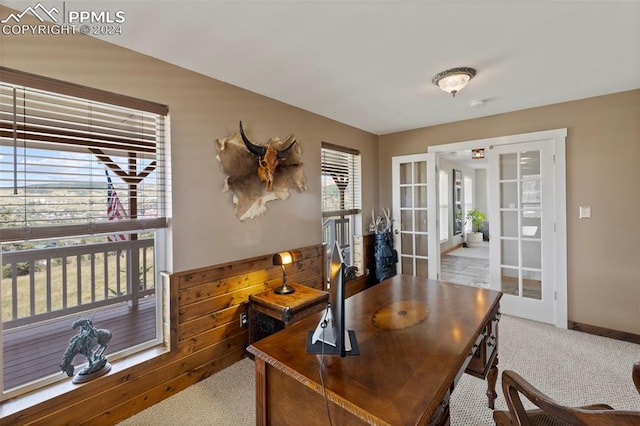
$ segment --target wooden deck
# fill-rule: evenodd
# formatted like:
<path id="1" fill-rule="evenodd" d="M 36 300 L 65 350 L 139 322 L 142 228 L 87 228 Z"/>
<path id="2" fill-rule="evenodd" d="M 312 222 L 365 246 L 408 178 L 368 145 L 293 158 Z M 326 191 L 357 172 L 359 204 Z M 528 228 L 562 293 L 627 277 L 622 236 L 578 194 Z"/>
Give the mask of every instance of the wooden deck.
<path id="1" fill-rule="evenodd" d="M 4 389 L 8 390 L 52 374 L 62 374 L 59 365 L 71 337 L 77 334 L 78 330 L 72 330 L 72 323 L 83 316 L 78 315 L 73 317 L 68 317 L 32 326 L 27 326 L 5 331 L 3 335 L 4 349 L 3 371 Z M 93 318 L 94 327 L 109 329 L 113 337 L 105 353 L 108 359 L 110 354 L 131 346 L 152 340 L 156 337 L 155 320 L 155 298 L 141 299 L 137 308 L 131 308 L 123 303 L 98 310 Z M 79 354 L 74 361 L 76 365 L 86 362 L 85 358 Z"/>

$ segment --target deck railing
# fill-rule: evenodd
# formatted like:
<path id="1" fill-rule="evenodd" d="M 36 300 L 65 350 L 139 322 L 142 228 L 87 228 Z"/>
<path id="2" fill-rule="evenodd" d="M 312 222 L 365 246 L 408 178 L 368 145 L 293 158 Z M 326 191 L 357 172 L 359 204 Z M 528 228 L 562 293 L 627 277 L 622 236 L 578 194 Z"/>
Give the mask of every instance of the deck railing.
<path id="1" fill-rule="evenodd" d="M 136 306 L 139 299 L 151 295 L 155 292 L 154 249 L 153 237 L 127 241 L 44 248 L 2 253 L 2 295 L 3 305 L 2 314 L 4 330 L 123 302 Z"/>
<path id="2" fill-rule="evenodd" d="M 346 264 L 351 264 L 352 260 L 351 258 L 352 236 L 350 230 L 350 219 L 348 218 L 330 218 L 323 221 L 322 231 L 323 239 L 323 243 L 328 245 L 327 246 L 328 255 L 330 253 L 334 243 L 336 240 L 343 251 Z"/>

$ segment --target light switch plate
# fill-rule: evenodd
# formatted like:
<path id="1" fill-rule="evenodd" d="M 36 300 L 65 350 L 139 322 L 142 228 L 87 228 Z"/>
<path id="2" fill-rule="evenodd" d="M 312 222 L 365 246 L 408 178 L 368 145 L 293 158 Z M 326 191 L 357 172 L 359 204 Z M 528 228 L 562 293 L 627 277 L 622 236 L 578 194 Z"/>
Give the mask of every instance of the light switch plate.
<path id="1" fill-rule="evenodd" d="M 591 207 L 589 206 L 580 206 L 579 209 L 579 218 L 591 218 Z"/>

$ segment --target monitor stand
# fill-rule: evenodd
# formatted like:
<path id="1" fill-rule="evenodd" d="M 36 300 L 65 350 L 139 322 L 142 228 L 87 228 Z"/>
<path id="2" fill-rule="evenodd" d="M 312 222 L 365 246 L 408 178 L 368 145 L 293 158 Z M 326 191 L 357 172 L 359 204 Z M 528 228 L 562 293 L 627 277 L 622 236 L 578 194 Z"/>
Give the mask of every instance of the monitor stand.
<path id="1" fill-rule="evenodd" d="M 325 314 L 318 324 L 313 334 L 312 339 L 312 345 L 320 341 L 335 347 L 336 345 L 337 336 L 335 334 L 334 327 L 331 326 L 333 319 L 332 314 L 330 309 L 326 309 Z"/>
<path id="2" fill-rule="evenodd" d="M 340 352 L 336 344 L 337 338 L 335 329 L 331 325 L 333 320 L 331 312 L 328 308 L 323 317 L 318 324 L 315 330 L 309 330 L 308 335 L 306 349 L 307 353 L 317 354 L 340 355 Z M 347 355 L 359 355 L 359 348 L 354 330 L 345 330 L 344 348 Z"/>

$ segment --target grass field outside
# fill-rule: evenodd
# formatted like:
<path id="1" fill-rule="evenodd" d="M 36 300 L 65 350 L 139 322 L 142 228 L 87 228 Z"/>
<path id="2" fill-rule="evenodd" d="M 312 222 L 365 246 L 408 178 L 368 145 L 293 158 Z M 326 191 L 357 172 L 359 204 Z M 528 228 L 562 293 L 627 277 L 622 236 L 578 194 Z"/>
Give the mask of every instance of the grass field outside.
<path id="1" fill-rule="evenodd" d="M 32 286 L 30 274 L 16 276 L 15 283 L 12 277 L 2 278 L 0 282 L 2 298 L 2 322 L 52 312 L 128 294 L 127 281 L 126 258 L 117 251 L 46 259 L 30 262 L 28 269 L 35 268 Z M 139 286 L 146 282 L 146 288 L 154 288 L 153 250 L 141 250 L 140 258 L 145 253 L 146 260 L 140 259 L 140 270 L 137 278 Z M 17 305 L 14 311 L 14 297 Z"/>

